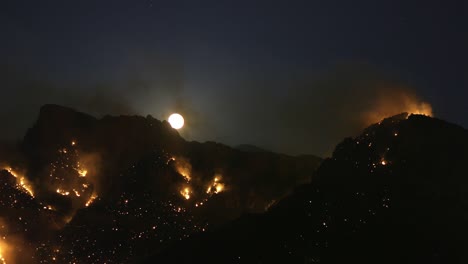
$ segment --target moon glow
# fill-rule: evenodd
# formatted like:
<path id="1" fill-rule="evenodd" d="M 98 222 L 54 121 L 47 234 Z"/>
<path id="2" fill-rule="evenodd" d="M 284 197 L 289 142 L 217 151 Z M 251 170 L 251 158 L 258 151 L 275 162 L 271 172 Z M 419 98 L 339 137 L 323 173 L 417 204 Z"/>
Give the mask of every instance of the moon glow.
<path id="1" fill-rule="evenodd" d="M 180 114 L 176 113 L 169 115 L 168 121 L 172 127 L 172 128 L 177 129 L 179 129 L 183 127 L 184 125 L 184 119 Z"/>

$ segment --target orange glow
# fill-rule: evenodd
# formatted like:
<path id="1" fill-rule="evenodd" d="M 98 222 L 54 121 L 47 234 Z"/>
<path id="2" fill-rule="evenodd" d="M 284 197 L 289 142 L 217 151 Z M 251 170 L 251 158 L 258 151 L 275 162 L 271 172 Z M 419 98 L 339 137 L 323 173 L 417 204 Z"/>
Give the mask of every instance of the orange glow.
<path id="1" fill-rule="evenodd" d="M 215 193 L 219 193 L 223 191 L 224 189 L 224 184 L 217 184 L 215 188 L 216 188 L 215 191 Z"/>
<path id="2" fill-rule="evenodd" d="M 6 264 L 7 263 L 3 256 L 2 249 L 0 246 L 0 260 L 1 264 Z"/>
<path id="3" fill-rule="evenodd" d="M 80 197 L 81 196 L 79 192 L 74 189 L 73 190 L 73 191 L 77 197 Z"/>
<path id="4" fill-rule="evenodd" d="M 8 258 L 7 253 L 8 249 L 8 245 L 6 244 L 4 240 L 0 240 L 0 264 L 7 264 L 7 260 L 6 259 Z"/>
<path id="5" fill-rule="evenodd" d="M 67 196 L 71 193 L 70 192 L 62 190 L 62 189 L 59 188 L 55 191 L 58 193 L 62 195 Z"/>
<path id="6" fill-rule="evenodd" d="M 424 115 L 429 116 L 433 116 L 433 111 L 430 104 L 421 100 L 413 93 L 402 88 L 393 88 L 384 90 L 386 91 L 378 95 L 371 110 L 363 114 L 363 125 L 367 126 L 373 124 L 380 122 L 382 119 L 403 113 Z"/>
<path id="7" fill-rule="evenodd" d="M 32 186 L 27 180 L 24 176 L 19 175 L 17 171 L 16 173 L 11 167 L 5 167 L 4 169 L 8 171 L 10 174 L 16 178 L 16 182 L 20 190 L 21 190 L 27 193 L 32 197 L 34 197 L 34 194 Z"/>
<path id="8" fill-rule="evenodd" d="M 186 187 L 180 191 L 180 194 L 187 200 L 189 200 L 191 196 L 190 197 L 190 192 L 191 194 L 190 188 Z"/>
<path id="9" fill-rule="evenodd" d="M 192 168 L 190 163 L 184 158 L 173 158 L 171 159 L 176 162 L 174 164 L 176 171 L 186 180 L 184 181 L 190 182 L 191 178 L 191 172 Z"/>
<path id="10" fill-rule="evenodd" d="M 42 207 L 46 210 L 48 210 L 55 211 L 56 209 L 50 205 L 49 205 Z"/>
<path id="11" fill-rule="evenodd" d="M 86 177 L 86 176 L 88 172 L 87 170 L 83 169 L 78 169 L 77 171 L 81 178 L 82 177 Z"/>
<path id="12" fill-rule="evenodd" d="M 93 202 L 97 197 L 97 195 L 93 194 L 90 198 L 86 203 L 85 206 L 87 207 L 93 203 Z"/>
<path id="13" fill-rule="evenodd" d="M 221 177 L 220 175 L 216 175 L 213 180 L 208 187 L 206 193 L 208 194 L 212 193 L 217 194 L 221 192 L 225 189 L 225 184 L 220 182 L 221 181 Z"/>

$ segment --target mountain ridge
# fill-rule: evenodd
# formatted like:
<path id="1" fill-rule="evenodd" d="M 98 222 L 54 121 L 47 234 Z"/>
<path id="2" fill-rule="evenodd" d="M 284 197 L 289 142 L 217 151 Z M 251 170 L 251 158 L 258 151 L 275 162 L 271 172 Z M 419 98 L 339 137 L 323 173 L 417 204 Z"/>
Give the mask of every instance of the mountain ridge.
<path id="1" fill-rule="evenodd" d="M 468 163 L 468 130 L 441 120 L 419 115 L 410 115 L 406 113 L 385 119 L 364 130 L 362 134 L 354 138 L 347 138 L 337 145 L 332 157 L 325 159 L 312 182 L 297 188 L 293 193 L 262 214 L 245 216 L 229 225 L 209 233 L 200 234 L 177 244 L 165 251 L 148 259 L 146 263 L 154 261 L 188 263 L 200 261 L 209 253 L 212 260 L 225 263 L 356 263 L 465 263 L 468 259 L 467 222 L 468 194 L 466 190 L 468 186 L 468 171 L 464 165 Z M 176 251 L 183 251 L 184 255 L 177 255 Z"/>

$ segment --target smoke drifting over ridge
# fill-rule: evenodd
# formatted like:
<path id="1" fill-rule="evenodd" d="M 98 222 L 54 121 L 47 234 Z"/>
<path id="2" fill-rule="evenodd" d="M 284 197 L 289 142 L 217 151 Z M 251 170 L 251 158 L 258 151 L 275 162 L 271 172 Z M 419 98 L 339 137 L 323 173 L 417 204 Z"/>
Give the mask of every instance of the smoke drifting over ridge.
<path id="1" fill-rule="evenodd" d="M 247 143 L 257 145 L 270 150 L 292 154 L 308 154 L 329 155 L 335 144 L 344 137 L 358 133 L 361 129 L 385 117 L 403 112 L 411 112 L 433 114 L 430 105 L 419 98 L 413 89 L 400 82 L 388 77 L 366 64 L 352 64 L 338 66 L 320 75 L 306 73 L 293 76 L 264 75 L 259 77 L 252 73 L 229 76 L 233 82 L 210 81 L 210 76 L 203 76 L 208 80 L 207 84 L 190 82 L 186 76 L 186 71 L 179 60 L 155 57 L 151 60 L 137 59 L 126 66 L 128 70 L 111 80 L 93 84 L 89 82 L 64 84 L 49 77 L 35 76 L 29 72 L 5 65 L 0 72 L 5 99 L 0 106 L 0 117 L 8 123 L 0 133 L 1 138 L 20 138 L 36 117 L 40 106 L 47 103 L 63 104 L 95 115 L 106 115 L 132 114 L 145 115 L 150 114 L 159 119 L 166 119 L 171 112 L 180 112 L 186 119 L 186 126 L 180 133 L 189 140 L 214 140 L 233 145 Z M 205 85 L 203 92 L 196 88 Z"/>
<path id="2" fill-rule="evenodd" d="M 276 81 L 274 76 L 270 79 L 251 81 L 236 90 L 236 95 L 227 92 L 228 96 L 220 101 L 227 102 L 226 106 L 218 105 L 222 113 L 226 113 L 224 119 L 229 120 L 228 128 L 220 134 L 225 135 L 239 126 L 246 128 L 242 131 L 236 131 L 236 136 L 243 139 L 232 143 L 252 143 L 266 148 L 293 154 L 301 154 L 312 153 L 320 155 L 326 155 L 330 154 L 336 143 L 345 137 L 356 134 L 364 128 L 386 117 L 405 112 L 432 115 L 432 110 L 429 104 L 418 97 L 415 90 L 383 74 L 366 64 L 352 64 L 339 66 L 321 75 L 305 74 Z"/>

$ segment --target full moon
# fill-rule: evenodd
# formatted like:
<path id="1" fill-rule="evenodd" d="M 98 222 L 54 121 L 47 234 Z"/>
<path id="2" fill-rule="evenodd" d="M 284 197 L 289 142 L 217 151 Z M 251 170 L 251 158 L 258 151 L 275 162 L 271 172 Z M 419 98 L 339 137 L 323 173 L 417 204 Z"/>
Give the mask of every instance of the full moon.
<path id="1" fill-rule="evenodd" d="M 172 127 L 172 128 L 177 129 L 179 129 L 183 127 L 184 125 L 184 119 L 180 114 L 176 113 L 173 114 L 168 117 L 168 121 Z"/>

